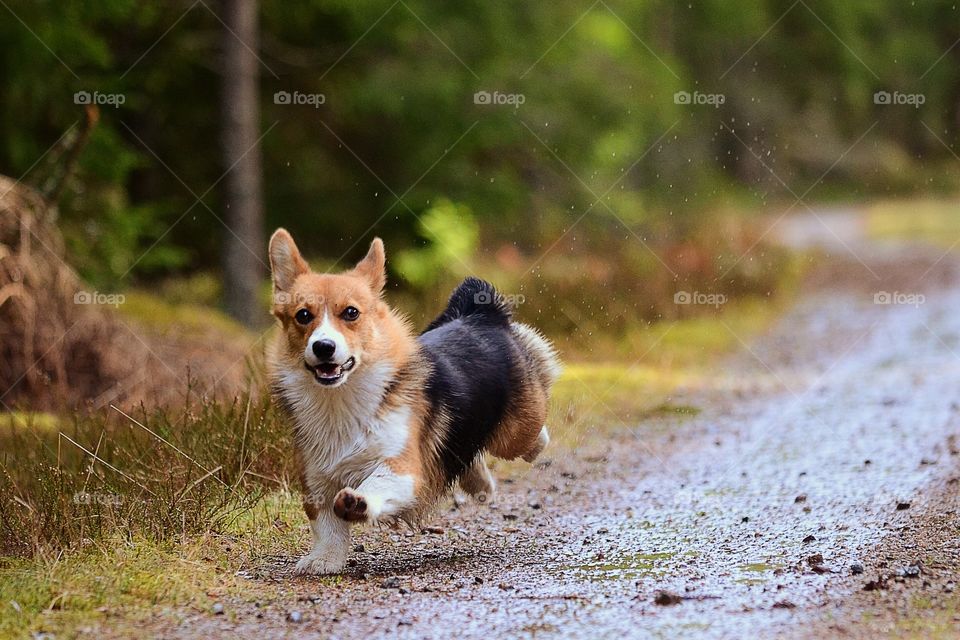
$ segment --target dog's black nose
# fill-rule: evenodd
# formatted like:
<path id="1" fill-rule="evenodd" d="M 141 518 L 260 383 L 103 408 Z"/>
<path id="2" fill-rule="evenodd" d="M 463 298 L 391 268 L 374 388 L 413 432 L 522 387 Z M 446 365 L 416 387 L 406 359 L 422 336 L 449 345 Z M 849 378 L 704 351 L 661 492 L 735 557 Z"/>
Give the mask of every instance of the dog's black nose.
<path id="1" fill-rule="evenodd" d="M 315 355 L 319 358 L 325 360 L 332 358 L 336 350 L 336 343 L 329 339 L 322 339 L 313 343 L 312 348 Z"/>

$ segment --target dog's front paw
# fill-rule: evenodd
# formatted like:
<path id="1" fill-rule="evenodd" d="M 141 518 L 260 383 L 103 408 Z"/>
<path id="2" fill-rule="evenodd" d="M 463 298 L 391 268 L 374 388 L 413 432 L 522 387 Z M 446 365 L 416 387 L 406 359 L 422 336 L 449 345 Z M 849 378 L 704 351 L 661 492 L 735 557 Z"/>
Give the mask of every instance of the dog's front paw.
<path id="1" fill-rule="evenodd" d="M 346 564 L 346 558 L 335 557 L 319 553 L 313 552 L 301 558 L 296 565 L 295 573 L 298 575 L 316 575 L 333 574 L 341 572 L 344 568 Z"/>
<path id="2" fill-rule="evenodd" d="M 367 520 L 368 516 L 368 504 L 364 496 L 349 488 L 344 488 L 336 495 L 333 506 L 334 512 L 338 517 L 349 522 L 358 522 Z"/>

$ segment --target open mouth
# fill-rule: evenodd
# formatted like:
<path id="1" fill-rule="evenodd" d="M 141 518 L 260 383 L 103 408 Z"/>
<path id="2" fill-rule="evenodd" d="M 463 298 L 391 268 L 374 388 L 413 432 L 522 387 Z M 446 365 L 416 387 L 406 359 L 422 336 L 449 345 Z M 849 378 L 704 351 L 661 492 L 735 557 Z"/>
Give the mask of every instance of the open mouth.
<path id="1" fill-rule="evenodd" d="M 306 368 L 313 373 L 316 380 L 321 384 L 326 385 L 330 385 L 335 383 L 342 378 L 344 374 L 351 370 L 355 364 L 355 357 L 351 357 L 341 364 L 330 362 L 320 363 L 314 366 L 305 363 Z"/>

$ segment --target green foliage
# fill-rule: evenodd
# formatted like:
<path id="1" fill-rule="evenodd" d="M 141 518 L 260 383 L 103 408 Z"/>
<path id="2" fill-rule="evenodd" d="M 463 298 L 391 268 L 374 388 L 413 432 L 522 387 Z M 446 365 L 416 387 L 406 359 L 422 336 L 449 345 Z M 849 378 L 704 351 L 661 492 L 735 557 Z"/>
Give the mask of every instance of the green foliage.
<path id="1" fill-rule="evenodd" d="M 610 244 L 637 235 L 668 243 L 709 222 L 704 210 L 794 199 L 781 180 L 798 195 L 827 175 L 806 199 L 930 189 L 945 191 L 958 185 L 951 152 L 940 143 L 956 138 L 957 37 L 957 6 L 943 0 L 921 3 L 758 0 L 737 4 L 716 0 L 688 4 L 658 1 L 585 5 L 572 0 L 512 6 L 484 2 L 434 3 L 418 0 L 392 5 L 362 2 L 262 0 L 261 97 L 268 224 L 288 226 L 316 258 L 335 261 L 365 236 L 377 233 L 395 250 L 408 250 L 405 268 L 419 287 L 440 254 L 420 251 L 428 233 L 414 223 L 442 197 L 469 208 L 484 235 L 482 249 L 507 241 L 534 257 L 586 214 L 576 230 Z M 101 119 L 60 204 L 72 260 L 95 285 L 120 286 L 190 271 L 219 269 L 223 211 L 215 184 L 221 176 L 218 59 L 222 29 L 214 4 L 10 0 L 0 12 L 0 171 L 40 185 L 64 153 L 57 147 L 34 167 L 47 148 L 82 117 L 71 96 L 78 90 L 122 93 L 124 105 L 101 107 Z M 924 105 L 883 108 L 872 100 L 879 90 L 924 93 Z M 320 107 L 274 103 L 275 91 L 324 94 Z M 724 94 L 719 107 L 676 104 L 676 91 Z M 522 94 L 522 103 L 475 104 L 474 93 Z M 873 123 L 877 125 L 858 146 L 849 148 Z"/>
<path id="2" fill-rule="evenodd" d="M 422 247 L 400 251 L 396 257 L 396 267 L 404 280 L 416 286 L 425 287 L 437 284 L 448 274 L 466 275 L 470 268 L 468 262 L 475 251 L 479 234 L 479 228 L 469 208 L 464 205 L 454 203 L 446 199 L 440 199 L 418 218 L 417 229 L 427 244 Z"/>

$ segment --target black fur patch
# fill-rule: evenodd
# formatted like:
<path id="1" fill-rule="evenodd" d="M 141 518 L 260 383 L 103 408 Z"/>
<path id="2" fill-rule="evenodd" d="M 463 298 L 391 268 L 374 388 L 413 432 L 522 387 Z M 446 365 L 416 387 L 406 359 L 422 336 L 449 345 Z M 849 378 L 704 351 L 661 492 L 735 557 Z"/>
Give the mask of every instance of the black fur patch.
<path id="1" fill-rule="evenodd" d="M 442 412 L 451 419 L 445 433 L 439 434 L 441 459 L 448 485 L 460 477 L 486 445 L 510 403 L 512 390 L 517 388 L 520 379 L 521 353 L 510 330 L 510 312 L 492 285 L 476 278 L 468 278 L 454 292 L 445 310 L 419 338 L 425 355 L 432 365 L 426 390 L 431 406 L 431 418 L 427 424 L 437 424 L 436 420 Z"/>
<path id="2" fill-rule="evenodd" d="M 432 322 L 425 328 L 425 333 L 453 320 L 460 318 L 473 317 L 485 323 L 508 327 L 511 319 L 511 310 L 491 283 L 473 277 L 467 277 L 452 293 L 445 310 Z"/>

